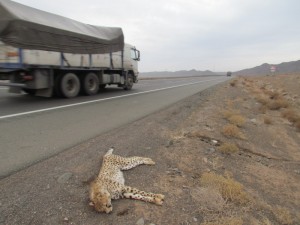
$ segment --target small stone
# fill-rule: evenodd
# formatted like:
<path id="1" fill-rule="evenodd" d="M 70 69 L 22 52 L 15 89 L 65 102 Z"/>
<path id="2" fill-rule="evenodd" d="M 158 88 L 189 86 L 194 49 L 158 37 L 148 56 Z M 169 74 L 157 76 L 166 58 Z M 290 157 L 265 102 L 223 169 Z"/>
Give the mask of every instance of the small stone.
<path id="1" fill-rule="evenodd" d="M 250 120 L 253 124 L 257 124 L 257 120 L 254 118 Z"/>
<path id="2" fill-rule="evenodd" d="M 206 153 L 209 154 L 211 154 L 215 152 L 216 151 L 215 148 L 211 148 L 207 149 Z"/>
<path id="3" fill-rule="evenodd" d="M 140 218 L 137 222 L 136 225 L 144 225 L 145 223 L 144 218 Z"/>
<path id="4" fill-rule="evenodd" d="M 47 184 L 47 185 L 46 189 L 49 190 L 50 188 L 50 184 Z"/>
<path id="5" fill-rule="evenodd" d="M 204 163 L 208 163 L 208 159 L 205 157 L 204 156 L 203 161 Z"/>
<path id="6" fill-rule="evenodd" d="M 294 170 L 295 173 L 300 174 L 300 170 Z"/>
<path id="7" fill-rule="evenodd" d="M 64 221 L 68 221 L 70 220 L 66 217 L 65 216 Z"/>
<path id="8" fill-rule="evenodd" d="M 218 141 L 216 140 L 211 140 L 211 141 L 213 145 L 217 145 L 218 143 Z"/>
<path id="9" fill-rule="evenodd" d="M 58 178 L 57 181 L 59 183 L 67 183 L 72 176 L 73 174 L 69 172 L 68 172 L 66 173 L 65 173 Z"/>
<path id="10" fill-rule="evenodd" d="M 197 222 L 198 220 L 195 216 L 193 219 L 194 222 Z"/>

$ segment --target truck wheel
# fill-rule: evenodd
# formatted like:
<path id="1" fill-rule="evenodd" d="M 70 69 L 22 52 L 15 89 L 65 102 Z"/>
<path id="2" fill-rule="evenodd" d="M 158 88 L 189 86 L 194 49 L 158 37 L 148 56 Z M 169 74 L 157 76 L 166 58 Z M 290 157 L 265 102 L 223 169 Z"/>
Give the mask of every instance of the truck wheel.
<path id="1" fill-rule="evenodd" d="M 83 78 L 82 83 L 82 87 L 84 94 L 89 95 L 94 95 L 98 93 L 99 89 L 99 80 L 96 74 L 92 73 L 89 73 Z"/>
<path id="2" fill-rule="evenodd" d="M 60 87 L 61 93 L 63 97 L 68 98 L 76 97 L 78 94 L 80 90 L 80 82 L 78 78 L 75 74 L 71 73 L 68 73 L 62 76 L 64 77 L 61 78 Z"/>
<path id="3" fill-rule="evenodd" d="M 127 80 L 126 80 L 124 85 L 123 88 L 125 90 L 131 90 L 133 85 L 133 75 L 132 74 L 128 74 L 127 76 Z"/>

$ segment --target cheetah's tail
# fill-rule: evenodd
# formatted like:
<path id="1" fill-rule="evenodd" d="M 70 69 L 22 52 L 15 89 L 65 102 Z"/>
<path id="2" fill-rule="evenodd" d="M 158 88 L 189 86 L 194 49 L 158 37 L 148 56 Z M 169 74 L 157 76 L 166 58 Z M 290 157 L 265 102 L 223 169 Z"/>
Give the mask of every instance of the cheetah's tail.
<path id="1" fill-rule="evenodd" d="M 112 154 L 113 150 L 114 152 L 114 147 L 111 147 L 107 152 L 105 155 L 108 155 Z"/>

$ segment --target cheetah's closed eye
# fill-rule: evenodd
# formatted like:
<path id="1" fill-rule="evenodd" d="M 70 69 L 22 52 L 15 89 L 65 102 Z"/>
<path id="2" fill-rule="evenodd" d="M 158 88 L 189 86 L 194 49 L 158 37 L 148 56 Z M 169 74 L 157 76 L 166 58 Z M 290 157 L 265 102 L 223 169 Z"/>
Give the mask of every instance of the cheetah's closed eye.
<path id="1" fill-rule="evenodd" d="M 103 163 L 98 176 L 91 184 L 90 189 L 90 205 L 94 207 L 98 212 L 104 212 L 109 213 L 113 210 L 111 199 L 127 198 L 140 200 L 157 204 L 158 205 L 162 205 L 164 200 L 164 195 L 158 194 L 148 193 L 125 185 L 125 180 L 124 179 L 122 170 L 128 170 L 142 164 L 150 165 L 154 165 L 156 163 L 149 158 L 137 157 L 132 157 L 126 158 L 116 155 L 112 154 L 114 148 L 111 148 L 104 156 Z"/>

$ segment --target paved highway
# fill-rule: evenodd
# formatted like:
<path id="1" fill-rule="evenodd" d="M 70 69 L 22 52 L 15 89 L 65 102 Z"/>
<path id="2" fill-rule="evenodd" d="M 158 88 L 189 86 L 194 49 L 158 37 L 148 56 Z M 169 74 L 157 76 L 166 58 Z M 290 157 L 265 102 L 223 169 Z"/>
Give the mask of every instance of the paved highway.
<path id="1" fill-rule="evenodd" d="M 217 77 L 197 77 L 169 79 L 141 80 L 134 86 L 132 91 L 125 91 L 119 88 L 109 87 L 100 94 L 93 96 L 81 96 L 73 99 L 43 98 L 33 97 L 22 94 L 18 95 L 6 93 L 6 88 L 0 87 L 0 178 L 6 176 L 46 158 L 50 157 L 68 148 L 76 145 L 82 142 L 141 118 L 152 113 L 160 110 L 172 104 L 207 88 L 224 81 L 229 78 L 215 76 Z"/>

